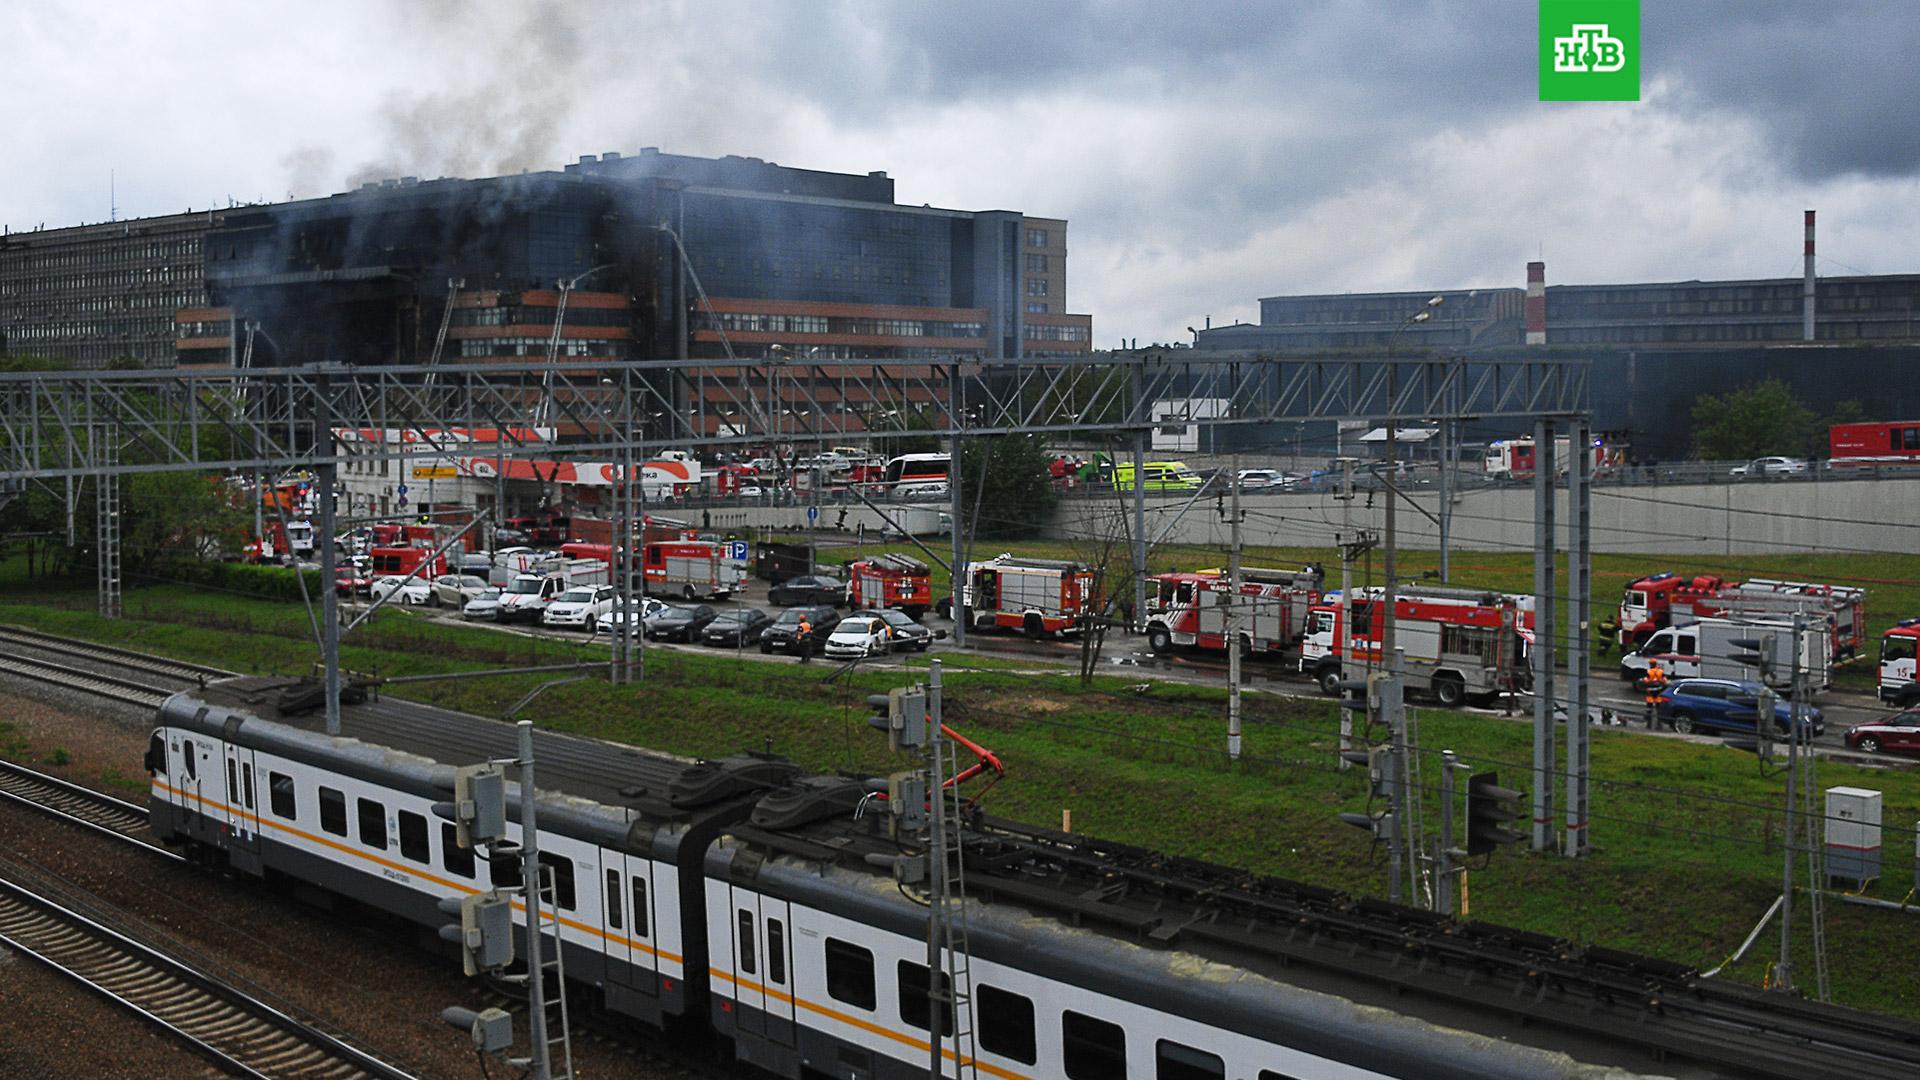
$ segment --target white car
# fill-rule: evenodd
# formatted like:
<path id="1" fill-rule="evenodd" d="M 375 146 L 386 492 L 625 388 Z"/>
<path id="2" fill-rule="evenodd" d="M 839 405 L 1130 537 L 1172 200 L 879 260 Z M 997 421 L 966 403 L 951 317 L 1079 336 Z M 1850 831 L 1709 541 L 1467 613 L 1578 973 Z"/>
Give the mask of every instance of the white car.
<path id="1" fill-rule="evenodd" d="M 554 599 L 541 613 L 541 623 L 546 626 L 594 629 L 600 617 L 610 611 L 615 600 L 615 589 L 611 586 L 581 586 L 570 589 Z"/>
<path id="2" fill-rule="evenodd" d="M 386 575 L 375 579 L 370 590 L 371 596 L 376 602 L 387 598 L 389 603 L 396 603 L 404 605 L 423 605 L 429 602 L 432 592 L 431 584 L 417 576 L 408 578 L 403 575 Z"/>
<path id="3" fill-rule="evenodd" d="M 635 596 L 630 602 L 638 606 L 640 613 L 640 629 L 632 635 L 638 637 L 643 634 L 648 624 L 659 615 L 669 610 L 670 605 L 658 599 Z M 625 620 L 622 612 L 614 610 L 610 604 L 608 609 L 598 616 L 594 623 L 595 632 L 611 635 L 617 632 Z"/>
<path id="4" fill-rule="evenodd" d="M 448 574 L 435 578 L 432 584 L 432 603 L 463 609 L 465 604 L 487 589 L 489 585 L 485 578 L 471 574 Z"/>
<path id="5" fill-rule="evenodd" d="M 1237 474 L 1241 490 L 1247 492 L 1269 490 L 1279 490 L 1291 487 L 1297 480 L 1297 476 L 1277 470 L 1261 469 L 1244 469 Z"/>
<path id="6" fill-rule="evenodd" d="M 1806 460 L 1782 456 L 1770 456 L 1756 459 L 1747 464 L 1733 467 L 1729 472 L 1730 476 L 1738 478 L 1769 478 L 1805 474 L 1809 468 Z"/>
<path id="7" fill-rule="evenodd" d="M 489 587 L 468 601 L 462 608 L 463 617 L 469 619 L 497 619 L 502 590 L 497 587 Z"/>
<path id="8" fill-rule="evenodd" d="M 842 620 L 827 639 L 823 651 L 826 657 L 848 659 L 887 655 L 890 651 L 893 632 L 884 620 L 876 617 L 857 616 Z"/>

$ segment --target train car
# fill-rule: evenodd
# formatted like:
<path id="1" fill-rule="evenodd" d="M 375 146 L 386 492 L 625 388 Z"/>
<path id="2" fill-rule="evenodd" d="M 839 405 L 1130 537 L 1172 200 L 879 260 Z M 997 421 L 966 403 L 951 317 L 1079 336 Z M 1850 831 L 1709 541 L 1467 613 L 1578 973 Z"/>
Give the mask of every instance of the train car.
<path id="1" fill-rule="evenodd" d="M 1920 464 L 1920 421 L 1854 423 L 1831 425 L 1829 433 L 1829 463 L 1834 468 L 1891 464 Z"/>
<path id="2" fill-rule="evenodd" d="M 1862 1080 L 1911 1075 L 1920 1058 L 1904 1025 L 1699 977 L 1682 965 L 1442 916 L 1219 866 L 962 812 L 952 825 L 965 859 L 964 951 L 942 956 L 937 977 L 927 967 L 928 896 L 903 869 L 923 857 L 915 832 L 895 828 L 880 779 L 806 776 L 777 755 L 746 753 L 704 762 L 552 732 L 535 732 L 541 848 L 557 905 L 544 936 L 560 939 L 570 991 L 617 1015 L 702 1038 L 778 1077 L 835 1076 L 888 1080 L 925 1076 L 933 1047 L 929 983 L 954 991 L 941 1026 L 946 1075 L 1024 1078 L 1586 1077 L 1643 1073 L 1686 1078 L 1843 1074 Z M 447 923 L 438 902 L 519 884 L 516 860 L 497 869 L 459 844 L 432 807 L 452 797 L 455 768 L 515 756 L 512 725 L 399 700 L 344 703 L 340 736 L 325 735 L 307 682 L 246 676 L 174 695 L 158 709 L 146 758 L 154 834 L 204 862 L 246 877 L 297 881 L 428 927 Z M 509 785 L 508 841 L 518 842 L 518 785 Z"/>
<path id="3" fill-rule="evenodd" d="M 152 831 L 159 839 L 242 875 L 291 878 L 430 927 L 447 922 L 437 902 L 520 883 L 516 860 L 496 868 L 455 843 L 455 826 L 435 816 L 432 804 L 451 798 L 454 767 L 516 756 L 514 727 L 496 721 L 400 701 L 369 702 L 344 706 L 341 737 L 326 736 L 320 715 L 283 709 L 292 681 L 249 676 L 173 697 L 159 708 L 147 753 Z M 535 733 L 542 861 L 554 873 L 558 923 L 568 977 L 597 990 L 606 1009 L 658 1025 L 675 1016 L 702 1013 L 706 964 L 703 930 L 688 933 L 681 912 L 699 909 L 699 875 L 682 881 L 680 867 L 703 851 L 721 828 L 750 811 L 754 794 L 778 786 L 797 771 L 783 759 L 751 754 L 705 763 L 552 733 Z M 510 814 L 508 840 L 520 840 L 517 805 Z"/>

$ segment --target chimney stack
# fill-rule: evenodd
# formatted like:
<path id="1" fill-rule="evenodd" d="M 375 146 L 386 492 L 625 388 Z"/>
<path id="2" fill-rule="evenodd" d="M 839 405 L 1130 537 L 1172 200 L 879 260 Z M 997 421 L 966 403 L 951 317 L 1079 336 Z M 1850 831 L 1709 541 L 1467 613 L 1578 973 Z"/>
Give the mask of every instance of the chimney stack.
<path id="1" fill-rule="evenodd" d="M 1803 340 L 1810 342 L 1816 339 L 1815 324 L 1816 310 L 1815 301 L 1815 211 L 1810 209 L 1805 211 L 1803 303 Z"/>
<path id="2" fill-rule="evenodd" d="M 1527 264 L 1527 286 L 1524 304 L 1525 339 L 1527 345 L 1546 345 L 1546 314 L 1544 272 L 1544 261 L 1532 261 Z"/>

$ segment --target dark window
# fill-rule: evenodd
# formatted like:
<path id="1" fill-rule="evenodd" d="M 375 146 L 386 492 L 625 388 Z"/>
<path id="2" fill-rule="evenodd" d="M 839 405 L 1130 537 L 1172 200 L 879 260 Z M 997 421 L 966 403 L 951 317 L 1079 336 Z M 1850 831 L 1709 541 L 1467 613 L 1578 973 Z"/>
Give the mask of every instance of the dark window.
<path id="1" fill-rule="evenodd" d="M 519 888 L 523 882 L 521 854 L 517 851 L 491 857 L 489 862 L 490 878 L 493 885 L 497 888 Z"/>
<path id="2" fill-rule="evenodd" d="M 740 972 L 746 974 L 756 973 L 754 915 L 745 909 L 737 911 L 737 935 Z"/>
<path id="3" fill-rule="evenodd" d="M 1257 1080 L 1297 1080 L 1299 1079 L 1291 1074 L 1283 1074 L 1276 1071 L 1263 1069 L 1257 1075 Z"/>
<path id="4" fill-rule="evenodd" d="M 1126 1074 L 1125 1031 L 1117 1025 L 1072 1011 L 1064 1011 L 1062 1018 L 1062 1043 L 1064 1072 L 1072 1080 L 1102 1080 Z"/>
<path id="5" fill-rule="evenodd" d="M 459 847 L 457 829 L 452 823 L 443 823 L 441 828 L 442 840 L 442 867 L 449 872 L 471 880 L 475 875 L 475 857 L 472 849 Z"/>
<path id="6" fill-rule="evenodd" d="M 786 984 L 786 961 L 783 923 L 780 919 L 768 918 L 766 922 L 767 946 L 767 973 L 769 983 L 779 985 Z"/>
<path id="7" fill-rule="evenodd" d="M 359 838 L 362 843 L 371 847 L 383 849 L 388 845 L 384 804 L 368 799 L 357 799 L 356 804 Z"/>
<path id="8" fill-rule="evenodd" d="M 1218 1056 L 1166 1040 L 1159 1040 L 1156 1049 L 1156 1080 L 1224 1080 L 1225 1068 L 1223 1060 Z"/>
<path id="9" fill-rule="evenodd" d="M 633 934 L 637 937 L 645 937 L 648 933 L 650 913 L 647 898 L 647 883 L 643 877 L 636 875 L 631 879 L 633 899 Z"/>
<path id="10" fill-rule="evenodd" d="M 195 749 L 194 744 L 189 740 L 183 739 L 181 745 L 186 775 L 190 779 L 197 779 L 197 769 Z"/>
<path id="11" fill-rule="evenodd" d="M 1036 1063 L 1036 1041 L 1033 1004 L 1027 997 L 983 983 L 977 989 L 977 1001 L 979 1006 L 980 1044 L 983 1048 L 1007 1058 L 1031 1065 Z"/>
<path id="12" fill-rule="evenodd" d="M 344 796 L 340 791 L 321 786 L 319 793 L 321 827 L 326 832 L 343 837 L 347 835 L 347 819 Z"/>
<path id="13" fill-rule="evenodd" d="M 244 805 L 250 809 L 257 807 L 254 787 L 252 766 L 248 764 L 242 766 L 242 783 L 244 795 Z"/>
<path id="14" fill-rule="evenodd" d="M 574 865 L 570 858 L 542 851 L 538 854 L 540 862 L 551 874 L 554 886 L 555 904 L 567 910 L 575 910 L 577 897 L 575 888 Z"/>
<path id="15" fill-rule="evenodd" d="M 156 775 L 165 775 L 168 770 L 166 741 L 163 734 L 156 732 L 151 736 L 148 758 L 149 771 Z"/>
<path id="16" fill-rule="evenodd" d="M 871 1011 L 876 1007 L 876 998 L 873 954 L 866 948 L 834 938 L 827 938 L 824 943 L 827 989 L 830 996 L 839 1001 Z"/>
<path id="17" fill-rule="evenodd" d="M 275 816 L 287 819 L 297 819 L 297 806 L 294 782 L 290 776 L 274 771 L 269 771 L 270 809 Z"/>
<path id="18" fill-rule="evenodd" d="M 897 963 L 898 1006 L 901 1020 L 921 1030 L 928 1030 L 930 1008 L 929 1001 L 928 967 L 903 960 Z M 942 1008 L 942 1036 L 950 1035 L 953 1029 L 951 1007 Z M 950 979 L 944 971 L 939 974 L 939 987 L 943 995 L 950 996 Z"/>
<path id="19" fill-rule="evenodd" d="M 431 856 L 428 825 L 424 816 L 412 812 L 399 811 L 397 817 L 401 853 L 406 859 L 423 864 L 431 864 Z"/>
<path id="20" fill-rule="evenodd" d="M 608 869 L 606 873 L 606 890 L 605 894 L 607 927 L 612 930 L 623 929 L 623 898 L 620 888 L 620 872 L 616 869 Z"/>
<path id="21" fill-rule="evenodd" d="M 226 798 L 229 803 L 235 802 L 239 787 L 236 776 L 236 761 L 230 757 L 226 759 Z"/>

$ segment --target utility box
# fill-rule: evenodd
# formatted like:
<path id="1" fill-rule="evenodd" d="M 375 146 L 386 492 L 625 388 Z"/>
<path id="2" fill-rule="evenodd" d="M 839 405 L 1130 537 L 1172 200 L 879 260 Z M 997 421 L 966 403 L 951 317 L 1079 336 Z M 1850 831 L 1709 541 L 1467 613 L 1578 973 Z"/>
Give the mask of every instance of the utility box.
<path id="1" fill-rule="evenodd" d="M 1863 885 L 1881 876 L 1881 856 L 1882 793 L 1876 790 L 1848 787 L 1833 787 L 1826 790 L 1826 819 L 1825 842 L 1826 871 L 1829 883 L 1836 879 L 1846 879 Z"/>

